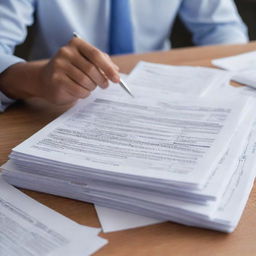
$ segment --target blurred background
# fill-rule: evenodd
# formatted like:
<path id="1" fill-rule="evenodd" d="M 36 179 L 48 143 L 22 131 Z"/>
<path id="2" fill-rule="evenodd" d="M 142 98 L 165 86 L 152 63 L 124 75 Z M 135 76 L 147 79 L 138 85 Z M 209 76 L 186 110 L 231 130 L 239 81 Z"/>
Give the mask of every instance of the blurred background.
<path id="1" fill-rule="evenodd" d="M 256 40 L 256 0 L 235 0 L 239 12 L 241 17 L 248 27 L 248 29 L 250 40 Z M 191 36 L 187 29 L 184 26 L 180 20 L 179 17 L 177 17 L 172 34 L 171 33 L 172 47 L 175 48 L 184 47 L 193 45 L 191 40 Z"/>
<path id="2" fill-rule="evenodd" d="M 238 10 L 243 20 L 246 24 L 248 27 L 248 29 L 250 40 L 256 40 L 256 0 L 235 0 L 236 4 L 237 4 Z M 172 33 L 170 36 L 172 43 L 172 47 L 175 48 L 193 46 L 190 33 L 189 32 L 182 23 L 179 18 L 180 17 L 177 17 Z M 28 50 L 32 40 L 33 28 L 29 28 L 29 35 L 26 41 L 23 45 L 17 47 L 16 51 L 16 55 L 22 57 L 26 59 L 28 53 L 27 48 Z"/>

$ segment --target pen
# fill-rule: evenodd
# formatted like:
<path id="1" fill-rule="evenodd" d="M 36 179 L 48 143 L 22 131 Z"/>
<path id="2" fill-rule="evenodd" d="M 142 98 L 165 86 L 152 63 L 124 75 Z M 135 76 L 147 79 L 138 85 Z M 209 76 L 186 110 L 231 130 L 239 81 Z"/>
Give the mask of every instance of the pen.
<path id="1" fill-rule="evenodd" d="M 131 92 L 129 88 L 127 86 L 121 78 L 119 84 L 131 97 L 135 97 L 134 96 Z M 77 34 L 79 33 L 73 32 L 73 36 L 78 38 L 83 39 Z"/>

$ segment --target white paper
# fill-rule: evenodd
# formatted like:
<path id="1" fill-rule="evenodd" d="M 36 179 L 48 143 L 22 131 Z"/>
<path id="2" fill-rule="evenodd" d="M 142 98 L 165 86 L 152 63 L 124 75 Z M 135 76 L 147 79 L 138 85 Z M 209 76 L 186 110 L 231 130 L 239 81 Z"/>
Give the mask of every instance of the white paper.
<path id="1" fill-rule="evenodd" d="M 214 65 L 221 68 L 232 71 L 238 71 L 252 69 L 256 70 L 256 51 L 253 51 L 249 52 L 233 56 L 223 58 L 215 59 L 212 61 L 213 65 Z"/>
<path id="2" fill-rule="evenodd" d="M 146 62 L 140 62 L 133 70 L 129 76 L 127 82 L 136 93 L 137 88 L 141 88 L 152 91 L 153 89 L 157 93 L 161 92 L 162 94 L 179 93 L 189 95 L 195 95 L 197 96 L 202 95 L 208 90 L 216 83 L 223 83 L 229 80 L 229 73 L 221 70 L 211 68 L 203 67 L 179 66 L 175 66 L 159 64 L 152 63 Z"/>
<path id="3" fill-rule="evenodd" d="M 166 100 L 176 94 L 199 96 L 203 96 L 205 93 L 210 91 L 217 84 L 225 84 L 230 81 L 230 73 L 222 70 L 212 68 L 202 67 L 180 66 L 173 66 L 140 61 L 136 66 L 128 77 L 123 74 L 120 75 L 125 81 L 127 86 L 129 87 L 136 99 L 144 99 L 153 95 L 155 99 L 161 99 L 165 98 Z M 131 97 L 119 86 L 121 85 L 111 83 L 107 90 L 96 89 L 94 93 L 97 97 L 104 96 L 121 99 L 128 99 Z"/>
<path id="4" fill-rule="evenodd" d="M 188 225 L 197 226 L 230 232 L 234 230 L 239 220 L 243 210 L 253 183 L 253 181 L 255 174 L 255 167 L 256 159 L 255 155 L 256 135 L 255 129 L 248 138 L 248 143 L 240 157 L 240 161 L 229 185 L 226 189 L 225 195 L 222 200 L 221 205 L 214 217 L 210 220 L 196 218 L 189 215 L 179 214 L 170 211 L 167 219 L 180 223 Z M 15 174 L 13 182 L 18 185 L 31 187 L 29 188 L 40 190 L 39 183 L 43 182 L 41 187 L 41 191 L 47 191 L 50 193 L 57 194 L 79 199 L 84 200 L 80 189 L 71 189 L 67 190 L 68 186 L 67 182 L 62 185 L 60 179 L 52 182 L 57 186 L 52 186 L 50 182 L 43 175 L 40 179 L 36 177 L 31 179 L 23 176 L 33 176 L 33 175 L 20 172 L 21 183 Z M 123 210 L 132 211 L 136 210 L 142 214 L 154 216 L 154 213 L 150 213 L 150 210 L 154 212 L 155 208 L 145 208 L 143 212 L 142 210 L 137 210 L 137 206 L 128 204 L 126 200 L 116 201 Z M 110 218 L 111 222 L 106 226 L 112 231 L 114 231 L 116 227 L 110 209 L 106 218 Z M 115 207 L 104 199 L 103 202 L 111 207 Z M 155 216 L 161 216 L 164 220 L 164 214 L 157 213 Z M 115 215 L 114 217 L 123 216 L 122 213 Z M 54 190 L 55 187 L 58 188 L 64 187 L 60 190 Z M 32 180 L 39 180 L 37 184 Z M 120 223 L 121 227 L 126 224 Z M 49 188 L 45 188 L 48 183 Z M 119 223 L 116 228 L 120 228 Z M 25 183 L 27 179 L 28 184 Z"/>
<path id="5" fill-rule="evenodd" d="M 254 124 L 254 128 L 248 140 L 248 144 L 240 158 L 239 164 L 226 190 L 219 208 L 216 213 L 214 218 L 209 221 L 203 220 L 199 221 L 196 219 L 191 218 L 185 222 L 188 225 L 198 226 L 208 228 L 212 228 L 218 230 L 222 230 L 227 232 L 231 232 L 234 230 L 238 223 L 242 214 L 247 201 L 254 182 L 254 179 L 256 172 L 255 166 L 256 162 L 255 152 L 256 144 L 256 127 Z M 184 223 L 184 219 L 181 218 L 178 220 Z"/>
<path id="6" fill-rule="evenodd" d="M 256 88 L 256 51 L 251 51 L 253 52 L 249 52 L 242 54 L 234 56 L 223 58 L 213 60 L 212 62 L 214 65 L 227 70 L 232 71 L 231 76 L 232 80 L 237 82 L 251 87 Z"/>
<path id="7" fill-rule="evenodd" d="M 226 150 L 243 112 L 247 105 L 243 100 L 239 102 L 218 102 L 206 100 L 199 100 L 173 99 L 173 103 L 155 102 L 149 98 L 144 103 L 140 101 L 124 101 L 120 102 L 106 99 L 91 99 L 87 101 L 83 101 L 14 149 L 11 158 L 18 154 L 30 155 L 37 158 L 36 162 L 40 159 L 51 160 L 53 165 L 56 160 L 66 166 L 70 165 L 80 167 L 83 174 L 90 173 L 87 168 L 93 168 L 95 173 L 99 172 L 109 174 L 114 179 L 113 173 L 124 175 L 131 175 L 145 179 L 159 179 L 163 182 L 177 182 L 194 186 L 202 186 Z M 209 162 L 213 165 L 211 169 Z"/>
<path id="8" fill-rule="evenodd" d="M 252 105 L 238 129 L 233 138 L 226 153 L 225 153 L 216 167 L 214 171 L 209 178 L 207 182 L 202 189 L 198 190 L 185 190 L 184 188 L 174 187 L 173 186 L 173 190 L 167 190 L 170 192 L 165 195 L 165 193 L 161 193 L 161 196 L 178 200 L 189 202 L 194 202 L 198 203 L 198 201 L 203 200 L 210 200 L 214 201 L 218 200 L 227 185 L 235 167 L 238 163 L 240 154 L 243 152 L 243 147 L 247 141 L 247 137 L 251 129 L 252 123 L 255 121 L 251 118 L 255 112 L 255 105 Z M 111 189 L 118 189 L 124 193 L 131 191 L 137 191 L 139 190 L 131 186 L 123 185 L 118 185 L 112 182 L 100 182 L 90 181 L 87 187 L 92 191 L 104 191 L 104 188 Z M 151 187 L 147 188 L 144 185 L 145 193 L 152 194 Z M 156 194 L 156 191 L 152 192 Z"/>
<path id="9" fill-rule="evenodd" d="M 256 97 L 256 92 L 255 88 L 248 86 L 235 86 L 228 84 L 227 85 L 217 86 L 208 94 L 208 92 L 206 96 L 209 96 L 219 98 L 227 97 L 228 98 L 237 98 L 237 101 L 239 101 L 241 97 Z"/>
<path id="10" fill-rule="evenodd" d="M 139 201 L 141 198 L 145 201 L 146 200 L 151 203 L 160 204 L 167 206 L 171 207 L 173 207 L 169 209 L 175 209 L 174 207 L 182 209 L 186 211 L 187 215 L 190 211 L 190 216 L 195 215 L 195 213 L 199 214 L 201 216 L 205 215 L 206 217 L 209 213 L 212 214 L 212 211 L 216 208 L 208 208 L 203 206 L 190 204 L 185 204 L 181 201 L 170 200 L 166 200 L 165 197 L 157 197 L 151 194 L 147 195 L 138 195 L 138 193 L 134 193 L 129 191 L 116 190 L 118 191 L 114 194 L 121 195 L 122 195 L 126 197 L 126 203 L 132 202 L 134 202 L 129 200 L 132 199 L 137 198 Z M 122 198 L 117 197 L 113 197 L 113 194 L 114 190 L 110 189 L 111 191 L 105 189 L 103 195 L 104 199 L 110 198 L 108 199 L 122 200 L 123 202 Z M 249 127 L 250 129 L 250 125 L 247 123 L 245 123 L 243 128 L 239 128 L 244 131 Z M 139 205 L 147 208 L 151 206 L 147 204 L 146 205 L 142 202 L 139 203 Z M 248 121 L 254 121 L 251 119 L 252 113 L 248 112 Z M 132 224 L 131 222 L 128 222 L 127 225 L 132 227 L 136 226 L 136 223 Z M 109 223 L 110 227 L 108 227 L 111 231 L 111 227 L 112 225 L 112 230 L 119 227 L 114 226 L 114 228 L 111 223 Z M 235 142 L 238 144 L 238 142 L 240 147 L 241 145 L 241 138 Z M 90 195 L 102 196 L 100 194 L 90 193 Z M 232 144 L 232 145 L 235 149 L 238 145 Z M 110 215 L 106 217 L 110 220 L 111 216 L 112 215 Z M 157 205 L 152 208 L 157 209 Z M 124 223 L 125 227 L 127 227 L 125 221 Z M 57 184 L 57 182 L 53 182 L 53 184 Z M 112 196 L 108 197 L 107 195 L 109 194 Z M 39 179 L 34 179 L 37 180 L 41 180 L 41 178 Z M 173 211 L 174 213 L 176 212 L 177 214 L 177 211 Z M 131 197 L 129 198 L 125 196 L 127 196 Z M 104 198 L 105 193 L 106 195 Z M 90 188 L 90 186 L 87 187 Z M 222 170 L 225 171 L 227 170 Z M 63 186 L 66 187 L 68 186 Z M 106 223 L 106 218 L 105 221 Z"/>
<path id="11" fill-rule="evenodd" d="M 99 229 L 91 228 L 80 225 L 59 214 L 30 198 L 5 182 L 0 175 L 0 255 L 7 256 L 40 256 L 77 255 L 90 255 L 107 243 L 106 240 L 98 237 Z"/>
<path id="12" fill-rule="evenodd" d="M 255 129 L 248 138 L 248 143 L 241 155 L 239 163 L 235 171 L 223 197 L 219 207 L 212 219 L 207 220 L 180 213 L 178 214 L 174 212 L 169 212 L 168 219 L 183 224 L 208 228 L 219 230 L 227 232 L 232 232 L 237 225 L 242 213 L 252 188 L 256 170 L 255 166 L 256 162 L 255 152 L 256 140 L 256 133 Z M 126 201 L 122 201 L 116 200 L 116 205 L 119 205 L 119 207 L 123 207 L 124 210 L 133 211 L 133 205 Z M 140 212 L 146 215 L 150 215 L 149 211 L 152 211 L 152 216 L 155 208 L 143 208 L 146 210 Z M 162 216 L 163 219 L 165 215 L 158 213 L 154 215 Z"/>
<path id="13" fill-rule="evenodd" d="M 108 208 L 99 206 L 95 206 L 102 228 L 105 233 L 124 230 L 141 227 L 154 224 L 162 223 L 163 221 L 164 220 L 159 220 L 134 214 L 113 209 Z"/>
<path id="14" fill-rule="evenodd" d="M 130 197 L 114 197 L 112 192 L 101 195 L 91 190 L 91 186 L 83 183 L 91 178 L 115 182 L 120 185 L 128 183 L 140 186 L 146 184 L 154 189 L 158 186 L 168 186 L 173 185 L 185 190 L 203 188 L 219 162 L 228 148 L 229 143 L 250 103 L 245 98 L 238 101 L 213 101 L 205 99 L 171 96 L 177 92 L 181 94 L 188 92 L 194 95 L 201 95 L 215 87 L 227 83 L 226 72 L 217 70 L 209 70 L 203 68 L 181 67 L 169 67 L 146 63 L 140 63 L 128 82 L 128 86 L 137 94 L 135 99 L 130 98 L 119 86 L 112 85 L 110 89 L 101 93 L 95 92 L 96 98 L 91 98 L 83 101 L 49 125 L 13 150 L 11 157 L 17 168 L 17 172 L 12 172 L 13 176 L 6 176 L 11 183 L 34 189 L 85 201 L 93 202 L 103 205 L 165 219 L 166 213 L 172 220 L 186 224 L 200 225 L 200 217 L 204 216 L 204 220 L 213 215 L 215 208 L 202 212 L 203 206 L 192 207 L 189 211 L 182 207 L 182 211 L 169 211 L 174 201 L 167 203 L 164 198 L 151 197 L 156 201 L 163 203 L 160 209 L 150 207 L 149 203 L 136 204 L 136 198 L 134 192 L 129 192 Z M 105 221 L 110 220 L 106 229 L 111 230 L 127 228 L 138 225 L 132 221 L 136 216 L 123 223 L 113 223 L 111 211 L 104 210 Z M 225 230 L 234 227 L 229 223 L 219 227 Z M 214 221 L 203 225 L 215 225 Z M 43 175 L 40 180 L 36 174 Z M 115 216 L 122 216 L 117 211 Z M 33 184 L 33 180 L 41 181 Z M 148 223 L 156 221 L 151 219 Z M 151 198 L 149 194 L 147 202 Z"/>
<path id="15" fill-rule="evenodd" d="M 234 73 L 233 77 L 232 75 L 232 80 L 233 80 L 244 85 L 251 87 L 250 90 L 253 88 L 254 90 L 256 87 L 256 69 L 250 69 L 246 70 Z"/>
<path id="16" fill-rule="evenodd" d="M 191 214 L 189 215 L 199 216 L 208 218 L 212 216 L 216 210 L 220 202 L 221 197 L 223 194 L 227 185 L 239 162 L 239 158 L 243 152 L 247 142 L 248 142 L 248 136 L 251 130 L 252 124 L 255 121 L 250 117 L 255 113 L 254 108 L 248 113 L 242 127 L 240 127 L 235 137 L 231 143 L 231 150 L 226 158 L 227 162 L 223 159 L 220 161 L 218 169 L 208 182 L 205 188 L 197 192 L 202 194 L 209 193 L 217 196 L 216 200 L 206 205 L 200 205 L 189 202 L 185 202 L 181 199 L 175 199 L 166 195 L 153 193 L 147 190 L 135 191 L 131 188 L 121 187 L 117 187 L 113 184 L 107 186 L 103 184 L 94 186 L 89 184 L 88 187 L 91 191 L 91 194 L 105 197 L 105 195 L 110 195 L 110 199 L 119 199 L 123 198 L 126 202 L 130 201 L 134 202 L 134 199 L 138 200 L 138 205 L 152 205 L 153 208 L 157 208 L 157 205 L 163 207 L 169 207 L 169 210 L 184 212 Z M 231 170 L 228 170 L 229 166 L 231 166 Z"/>

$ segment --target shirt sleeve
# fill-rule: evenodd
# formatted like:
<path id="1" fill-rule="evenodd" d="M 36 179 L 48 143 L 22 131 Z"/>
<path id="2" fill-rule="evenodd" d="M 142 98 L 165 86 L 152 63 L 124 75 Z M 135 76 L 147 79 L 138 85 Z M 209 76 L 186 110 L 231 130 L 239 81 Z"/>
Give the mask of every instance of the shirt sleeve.
<path id="1" fill-rule="evenodd" d="M 14 51 L 16 46 L 24 42 L 27 35 L 27 26 L 31 25 L 34 22 L 33 15 L 35 7 L 35 0 L 1 0 L 0 3 L 0 74 L 12 65 L 21 62 L 26 61 L 14 55 Z M 9 105 L 14 101 L 8 98 L 0 91 L 0 111 L 2 111 Z"/>
<path id="2" fill-rule="evenodd" d="M 244 43 L 248 42 L 248 36 L 247 29 L 245 25 L 241 19 L 238 13 L 237 9 L 233 0 L 183 0 L 183 1 L 180 7 L 179 14 L 181 18 L 187 27 L 193 34 L 193 42 L 197 45 L 225 44 L 229 44 Z"/>

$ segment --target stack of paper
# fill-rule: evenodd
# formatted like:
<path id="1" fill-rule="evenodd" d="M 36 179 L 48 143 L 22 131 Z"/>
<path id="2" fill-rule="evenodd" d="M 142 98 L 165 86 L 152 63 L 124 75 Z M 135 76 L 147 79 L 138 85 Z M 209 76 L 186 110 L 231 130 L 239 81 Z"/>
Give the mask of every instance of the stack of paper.
<path id="1" fill-rule="evenodd" d="M 121 98 L 116 94 L 98 95 L 89 99 L 81 101 L 74 107 L 27 140 L 12 150 L 9 161 L 3 166 L 3 176 L 10 183 L 21 187 L 64 196 L 158 219 L 175 221 L 179 223 L 230 232 L 236 227 L 246 203 L 254 178 L 254 147 L 256 136 L 253 128 L 255 104 L 252 100 L 244 98 L 234 100 L 215 100 L 204 98 L 166 95 L 164 89 L 162 94 L 148 85 L 146 97 L 139 96 L 138 99 Z M 146 91 L 137 84 L 136 92 Z M 134 88 L 135 80 L 130 85 Z"/>
<path id="2" fill-rule="evenodd" d="M 86 227 L 78 224 L 44 206 L 30 198 L 5 182 L 0 176 L 0 234 L 0 255 L 10 255 L 14 256 L 27 255 L 41 256 L 52 255 L 73 255 L 75 256 L 90 255 L 106 244 L 106 240 L 97 236 L 101 229 Z"/>

